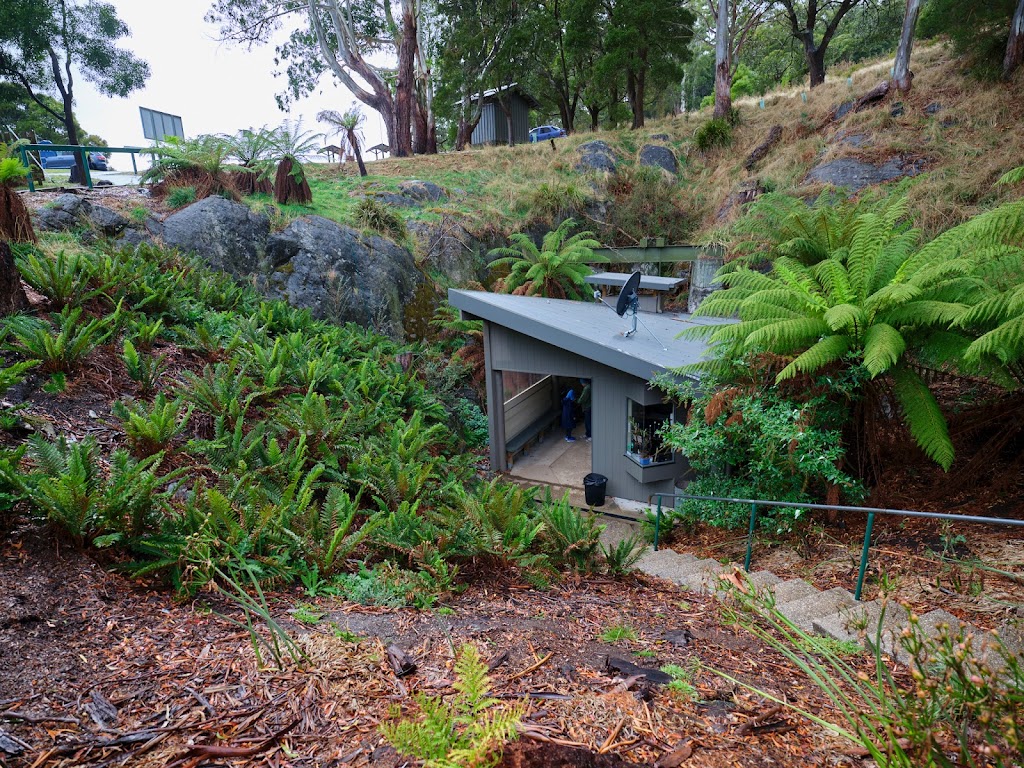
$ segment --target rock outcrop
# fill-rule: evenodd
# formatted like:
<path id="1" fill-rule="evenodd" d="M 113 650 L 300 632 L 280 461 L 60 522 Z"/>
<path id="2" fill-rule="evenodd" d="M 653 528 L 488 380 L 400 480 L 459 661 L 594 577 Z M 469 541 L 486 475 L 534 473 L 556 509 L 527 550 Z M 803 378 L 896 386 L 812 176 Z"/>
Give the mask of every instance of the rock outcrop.
<path id="1" fill-rule="evenodd" d="M 641 149 L 639 155 L 639 162 L 640 166 L 659 168 L 673 175 L 677 175 L 679 168 L 679 164 L 675 155 L 671 149 L 664 146 L 652 144 L 645 144 Z"/>
<path id="2" fill-rule="evenodd" d="M 922 172 L 924 163 L 918 159 L 909 160 L 901 157 L 895 157 L 878 166 L 867 162 L 850 158 L 842 158 L 823 163 L 811 169 L 804 180 L 804 184 L 815 183 L 830 184 L 837 187 L 844 187 L 855 192 L 866 187 L 909 176 L 915 176 Z"/>
<path id="3" fill-rule="evenodd" d="M 388 240 L 377 236 L 366 236 L 355 230 L 319 216 L 306 216 L 293 222 L 284 230 L 269 237 L 266 242 L 266 263 L 272 271 L 264 281 L 268 294 L 283 298 L 295 306 L 309 308 L 315 318 L 341 323 L 353 322 L 396 337 L 401 337 L 404 305 L 410 300 L 422 279 L 410 251 Z"/>
<path id="4" fill-rule="evenodd" d="M 577 151 L 581 154 L 575 170 L 582 172 L 593 171 L 612 173 L 616 171 L 617 158 L 610 146 L 606 142 L 599 140 L 594 140 L 578 146 Z"/>
<path id="5" fill-rule="evenodd" d="M 162 238 L 167 245 L 185 252 L 194 252 L 213 268 L 222 270 L 238 277 L 256 274 L 260 269 L 271 224 L 267 216 L 252 212 L 247 206 L 216 196 L 203 199 L 165 219 Z"/>

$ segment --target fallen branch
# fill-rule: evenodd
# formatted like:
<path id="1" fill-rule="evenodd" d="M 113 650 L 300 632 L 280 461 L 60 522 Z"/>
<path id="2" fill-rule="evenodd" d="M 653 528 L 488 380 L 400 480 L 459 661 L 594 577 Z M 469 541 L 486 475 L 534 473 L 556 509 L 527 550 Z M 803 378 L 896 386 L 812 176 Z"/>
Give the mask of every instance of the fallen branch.
<path id="1" fill-rule="evenodd" d="M 190 748 L 175 760 L 167 765 L 171 768 L 197 758 L 227 758 L 250 757 L 260 753 L 275 745 L 278 740 L 298 725 L 300 720 L 296 719 L 285 727 L 257 744 L 246 747 L 237 747 L 222 745 L 196 745 Z"/>
<path id="2" fill-rule="evenodd" d="M 509 679 L 509 681 L 520 678 L 538 669 L 553 657 L 554 653 L 550 651 L 548 654 L 533 665 L 513 675 Z"/>

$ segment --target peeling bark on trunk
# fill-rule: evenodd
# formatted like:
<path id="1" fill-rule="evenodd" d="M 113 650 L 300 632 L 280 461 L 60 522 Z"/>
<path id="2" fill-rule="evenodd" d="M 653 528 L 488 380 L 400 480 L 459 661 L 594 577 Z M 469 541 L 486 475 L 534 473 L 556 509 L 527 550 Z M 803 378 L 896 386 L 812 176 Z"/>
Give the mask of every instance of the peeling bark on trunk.
<path id="1" fill-rule="evenodd" d="M 729 20 L 730 0 L 718 0 L 716 16 L 716 58 L 714 87 L 715 99 L 713 115 L 713 119 L 726 119 L 731 109 L 731 96 L 732 74 L 730 57 Z"/>
<path id="2" fill-rule="evenodd" d="M 1007 81 L 1024 62 L 1024 0 L 1019 0 L 1011 23 L 1009 39 L 1004 60 L 1002 76 Z"/>
<path id="3" fill-rule="evenodd" d="M 903 23 L 901 37 L 894 64 L 894 83 L 898 90 L 904 93 L 909 93 L 912 86 L 913 74 L 910 70 L 910 62 L 914 39 L 914 33 L 921 4 L 921 0 L 907 0 L 907 7 Z M 1024 0 L 1020 1 L 1024 4 Z"/>
<path id="4" fill-rule="evenodd" d="M 402 2 L 402 33 L 398 53 L 398 60 L 394 118 L 396 144 L 392 146 L 394 156 L 405 157 L 412 155 L 412 133 L 415 77 L 414 68 L 417 37 L 416 32 L 416 21 L 413 9 L 409 3 Z"/>

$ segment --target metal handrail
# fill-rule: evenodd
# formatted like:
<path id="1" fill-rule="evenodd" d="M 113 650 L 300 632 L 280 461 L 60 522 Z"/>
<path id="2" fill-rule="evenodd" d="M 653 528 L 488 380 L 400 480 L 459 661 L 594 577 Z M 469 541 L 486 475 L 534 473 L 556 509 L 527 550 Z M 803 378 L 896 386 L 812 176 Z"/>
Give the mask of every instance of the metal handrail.
<path id="1" fill-rule="evenodd" d="M 744 564 L 744 571 L 749 572 L 757 513 L 760 506 L 851 512 L 864 512 L 868 514 L 854 599 L 860 602 L 870 546 L 870 541 L 875 514 L 883 514 L 906 517 L 947 520 L 951 521 L 1024 527 L 1024 520 L 1018 520 L 995 517 L 962 515 L 951 513 L 937 513 L 909 510 L 776 501 L 709 496 L 701 496 L 682 493 L 655 493 L 648 497 L 648 504 L 652 504 L 656 496 L 658 501 L 655 523 L 654 550 L 658 550 L 663 500 L 665 498 L 749 504 L 751 507 Z"/>
<path id="2" fill-rule="evenodd" d="M 87 187 L 93 189 L 93 184 L 86 153 L 92 152 L 105 153 L 127 153 L 131 155 L 133 167 L 133 173 L 137 175 L 137 165 L 135 155 L 146 151 L 140 147 L 104 147 L 84 145 L 29 144 L 23 144 L 19 146 L 22 163 L 29 168 L 28 151 L 47 151 L 66 152 L 78 155 L 83 165 Z M 29 192 L 35 192 L 34 183 L 30 174 L 28 178 Z"/>

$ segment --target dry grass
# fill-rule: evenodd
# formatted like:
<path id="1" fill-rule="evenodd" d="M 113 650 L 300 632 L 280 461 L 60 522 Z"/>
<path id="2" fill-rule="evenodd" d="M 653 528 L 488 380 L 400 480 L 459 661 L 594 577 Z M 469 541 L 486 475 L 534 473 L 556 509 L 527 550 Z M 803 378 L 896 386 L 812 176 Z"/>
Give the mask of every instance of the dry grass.
<path id="1" fill-rule="evenodd" d="M 723 221 L 718 215 L 723 203 L 743 186 L 759 186 L 800 195 L 817 194 L 823 187 L 802 183 L 808 171 L 819 162 L 849 157 L 879 165 L 894 157 L 922 161 L 926 172 L 910 187 L 909 196 L 915 222 L 931 236 L 999 203 L 1022 195 L 1021 185 L 994 187 L 994 182 L 1008 169 L 1024 164 L 1024 73 L 1010 84 L 978 82 L 963 73 L 964 65 L 941 44 L 918 45 L 912 65 L 917 75 L 912 92 L 906 98 L 894 93 L 881 103 L 837 121 L 829 119 L 838 105 L 855 99 L 889 76 L 890 58 L 833 67 L 826 83 L 814 89 L 796 88 L 768 93 L 762 110 L 759 97 L 737 100 L 741 118 L 730 147 L 703 154 L 693 148 L 693 134 L 710 116 L 710 110 L 652 121 L 642 131 L 616 130 L 577 134 L 559 140 L 553 152 L 550 143 L 489 148 L 370 163 L 370 179 L 386 185 L 408 177 L 435 181 L 450 190 L 465 190 L 447 206 L 465 220 L 469 229 L 485 236 L 499 236 L 540 222 L 542 212 L 533 210 L 540 186 L 556 191 L 574 184 L 592 197 L 607 197 L 607 180 L 600 176 L 580 176 L 575 169 L 579 145 L 597 138 L 609 144 L 625 169 L 636 164 L 640 148 L 654 135 L 664 134 L 683 165 L 679 183 L 687 210 L 699 222 L 695 240 L 713 239 Z M 782 140 L 750 173 L 742 167 L 748 154 L 763 141 L 774 124 L 783 126 Z M 319 165 L 312 174 L 321 177 L 350 175 L 351 169 Z M 859 148 L 838 139 L 853 134 L 867 134 L 870 140 Z M 890 114 L 896 101 L 903 102 L 903 115 Z M 925 108 L 937 102 L 942 108 L 930 115 Z"/>

